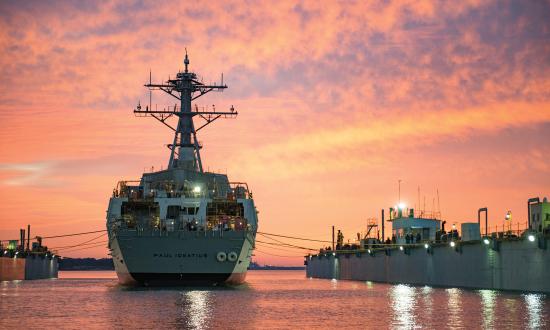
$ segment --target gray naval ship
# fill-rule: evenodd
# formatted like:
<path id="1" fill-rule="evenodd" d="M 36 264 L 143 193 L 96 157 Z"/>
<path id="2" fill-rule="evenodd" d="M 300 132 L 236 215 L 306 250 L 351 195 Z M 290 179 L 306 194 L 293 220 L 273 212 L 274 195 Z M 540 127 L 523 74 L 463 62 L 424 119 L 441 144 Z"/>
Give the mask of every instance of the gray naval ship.
<path id="1" fill-rule="evenodd" d="M 197 139 L 197 132 L 219 118 L 233 118 L 238 115 L 233 106 L 227 111 L 217 111 L 213 108 L 200 108 L 191 102 L 212 91 L 222 91 L 228 86 L 223 84 L 223 74 L 220 84 L 205 84 L 198 79 L 196 74 L 188 71 L 189 59 L 186 52 L 184 63 L 185 71 L 177 73 L 176 78 L 157 84 L 150 82 L 144 85 L 149 89 L 149 105 L 143 109 L 139 102 L 134 112 L 136 116 L 152 117 L 171 129 L 174 133 L 173 142 L 167 146 L 170 152 L 167 168 L 156 172 L 144 173 L 140 181 L 119 181 L 109 201 L 106 224 L 109 238 L 109 247 L 119 281 L 122 285 L 208 285 L 239 284 L 244 282 L 254 247 L 258 221 L 256 208 L 247 184 L 242 182 L 230 182 L 227 175 L 204 171 L 200 155 L 201 145 Z M 161 91 L 177 99 L 176 106 L 154 111 L 151 106 L 151 91 Z M 201 122 L 199 127 L 195 128 L 194 118 Z M 177 126 L 169 124 L 171 118 L 177 121 Z"/>

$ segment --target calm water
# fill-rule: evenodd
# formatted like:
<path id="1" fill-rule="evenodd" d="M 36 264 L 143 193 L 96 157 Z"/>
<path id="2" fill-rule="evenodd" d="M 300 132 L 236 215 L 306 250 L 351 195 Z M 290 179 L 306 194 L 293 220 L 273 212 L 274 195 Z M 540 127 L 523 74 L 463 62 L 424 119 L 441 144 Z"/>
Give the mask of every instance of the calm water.
<path id="1" fill-rule="evenodd" d="M 303 271 L 250 271 L 247 285 L 232 289 L 213 288 L 193 289 L 172 288 L 166 289 L 130 289 L 117 286 L 114 272 L 60 272 L 60 279 L 19 282 L 1 282 L 0 287 L 0 328 L 153 328 L 230 328 L 234 329 L 297 328 L 427 328 L 550 328 L 550 297 L 538 294 L 521 294 L 482 290 L 447 289 L 346 281 L 335 281 L 305 278 Z"/>

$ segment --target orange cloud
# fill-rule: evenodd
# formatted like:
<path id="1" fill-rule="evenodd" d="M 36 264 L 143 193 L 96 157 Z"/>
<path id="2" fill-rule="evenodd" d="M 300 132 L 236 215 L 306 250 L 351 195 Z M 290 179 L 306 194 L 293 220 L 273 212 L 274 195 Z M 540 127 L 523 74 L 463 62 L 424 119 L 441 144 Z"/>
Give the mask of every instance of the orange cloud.
<path id="1" fill-rule="evenodd" d="M 325 125 L 304 134 L 296 134 L 290 138 L 256 148 L 251 156 L 249 150 L 236 154 L 234 159 L 248 159 L 239 170 L 240 175 L 259 172 L 265 175 L 272 172 L 271 179 L 278 180 L 282 177 L 293 177 L 307 175 L 317 175 L 327 172 L 336 172 L 369 164 L 387 165 L 386 163 L 393 160 L 391 155 L 417 149 L 422 145 L 440 143 L 451 138 L 466 139 L 473 135 L 492 134 L 506 128 L 536 125 L 550 121 L 550 103 L 531 104 L 527 103 L 502 103 L 467 109 L 398 114 L 379 119 L 371 118 L 342 127 L 330 126 L 331 122 L 325 118 Z M 362 149 L 367 150 L 370 155 L 366 157 Z M 390 149 L 390 153 L 383 152 Z M 345 157 L 346 161 L 341 160 Z"/>

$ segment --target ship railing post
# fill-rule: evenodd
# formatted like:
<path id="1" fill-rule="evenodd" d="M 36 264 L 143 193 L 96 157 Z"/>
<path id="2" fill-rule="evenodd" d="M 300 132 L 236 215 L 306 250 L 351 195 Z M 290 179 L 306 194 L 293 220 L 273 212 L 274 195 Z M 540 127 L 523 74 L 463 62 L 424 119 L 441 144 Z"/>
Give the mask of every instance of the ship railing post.
<path id="1" fill-rule="evenodd" d="M 384 214 L 384 209 L 381 210 L 381 211 L 382 233 L 382 242 L 385 242 L 385 226 L 384 221 L 385 223 Z"/>
<path id="2" fill-rule="evenodd" d="M 533 203 L 540 203 L 540 199 L 537 197 L 533 198 L 528 199 L 527 204 L 528 208 L 527 213 L 528 217 L 527 226 L 528 228 L 526 229 L 530 230 L 531 228 L 531 210 L 530 205 Z"/>
<path id="3" fill-rule="evenodd" d="M 485 236 L 489 235 L 488 234 L 488 212 L 487 207 L 482 208 L 478 209 L 478 224 L 480 227 L 481 217 L 481 212 L 485 212 Z M 498 232 L 498 229 L 497 230 Z"/>
<path id="4" fill-rule="evenodd" d="M 335 248 L 335 228 L 333 224 L 332 229 L 332 249 L 334 252 Z"/>

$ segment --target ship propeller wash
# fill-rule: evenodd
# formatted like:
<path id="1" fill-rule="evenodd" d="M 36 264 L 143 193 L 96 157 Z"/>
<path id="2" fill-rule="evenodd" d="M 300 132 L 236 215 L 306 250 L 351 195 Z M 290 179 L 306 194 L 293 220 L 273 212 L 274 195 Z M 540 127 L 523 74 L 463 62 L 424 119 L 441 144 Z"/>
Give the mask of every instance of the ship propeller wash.
<path id="1" fill-rule="evenodd" d="M 109 202 L 106 222 L 109 238 L 109 247 L 120 284 L 127 285 L 206 285 L 239 284 L 244 282 L 254 247 L 258 222 L 256 208 L 247 184 L 241 182 L 231 183 L 226 175 L 204 171 L 200 153 L 202 146 L 197 139 L 197 132 L 219 118 L 235 118 L 237 114 L 232 105 L 229 111 L 204 110 L 192 105 L 193 101 L 212 91 L 221 91 L 228 87 L 222 83 L 209 85 L 201 83 L 194 72 L 189 72 L 189 59 L 186 53 L 184 63 L 184 72 L 177 73 L 176 78 L 157 84 L 150 82 L 145 85 L 150 91 L 161 91 L 176 99 L 179 104 L 167 109 L 153 110 L 150 104 L 143 109 L 139 102 L 134 112 L 136 116 L 152 117 L 174 131 L 173 143 L 167 145 L 170 153 L 167 169 L 143 174 L 140 181 L 119 181 Z M 167 121 L 171 118 L 177 119 L 177 126 L 173 126 Z M 203 123 L 196 129 L 194 118 Z"/>

